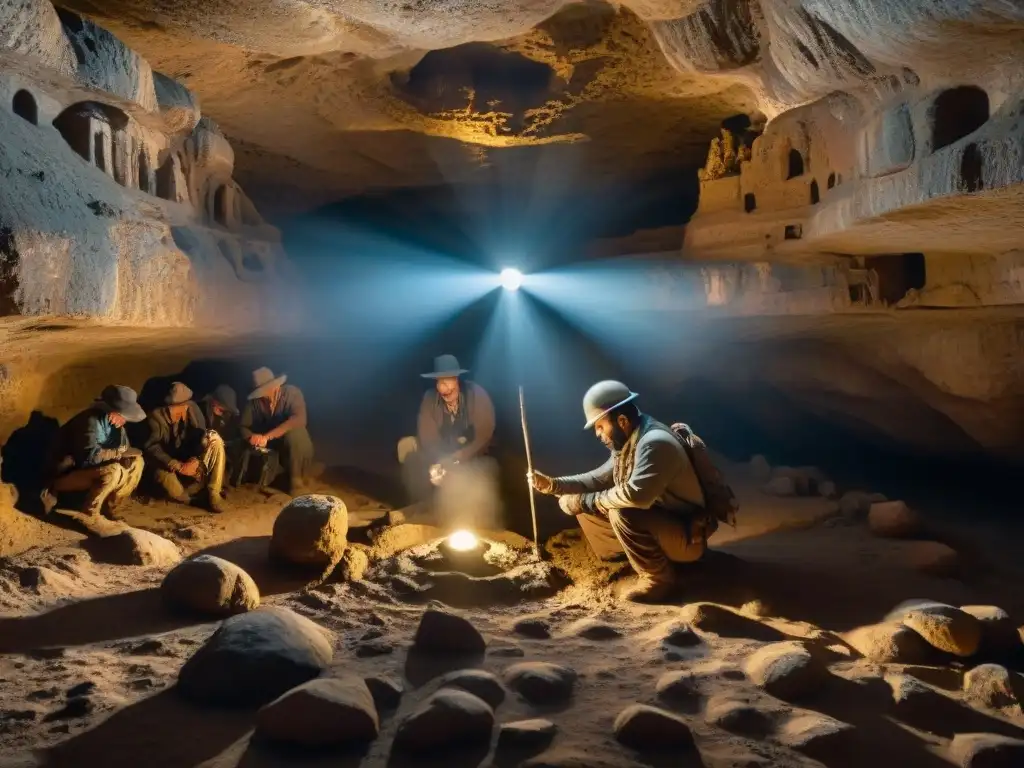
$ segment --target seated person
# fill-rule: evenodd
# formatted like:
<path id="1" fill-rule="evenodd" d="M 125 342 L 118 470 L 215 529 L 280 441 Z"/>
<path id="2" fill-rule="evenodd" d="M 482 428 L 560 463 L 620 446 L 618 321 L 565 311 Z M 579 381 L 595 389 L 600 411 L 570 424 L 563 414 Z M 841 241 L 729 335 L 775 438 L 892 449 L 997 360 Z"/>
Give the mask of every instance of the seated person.
<path id="1" fill-rule="evenodd" d="M 137 401 L 137 393 L 127 386 L 109 385 L 89 408 L 76 415 L 61 427 L 52 450 L 46 473 L 46 487 L 41 494 L 44 509 L 48 514 L 57 505 L 59 495 L 67 493 L 84 493 L 85 497 L 81 512 L 96 519 L 103 513 L 116 520 L 118 506 L 134 492 L 141 478 L 144 464 L 141 452 L 129 446 L 125 423 L 137 423 L 145 419 L 145 413 Z"/>
<path id="2" fill-rule="evenodd" d="M 224 442 L 226 462 L 225 475 L 229 480 L 236 477 L 240 466 L 239 460 L 243 445 L 240 429 L 239 411 L 235 391 L 229 385 L 221 384 L 199 402 L 208 429 L 216 432 Z"/>
<path id="3" fill-rule="evenodd" d="M 250 394 L 241 416 L 240 431 L 245 444 L 242 473 L 244 474 L 252 457 L 257 454 L 264 469 L 271 468 L 261 474 L 261 485 L 269 484 L 282 469 L 286 472 L 288 492 L 294 496 L 306 493 L 306 484 L 312 468 L 314 448 L 307 426 L 307 413 L 304 398 L 300 389 L 292 385 L 286 385 L 287 375 L 276 376 L 269 368 L 263 367 L 253 372 L 254 389 Z"/>
<path id="4" fill-rule="evenodd" d="M 225 467 L 225 453 L 223 441 L 215 431 L 207 430 L 205 419 L 197 404 L 191 400 L 193 392 L 181 382 L 173 382 L 163 406 L 152 411 L 147 422 L 149 433 L 144 450 L 155 480 L 172 500 L 189 505 L 194 495 L 206 490 L 206 505 L 210 512 L 218 513 L 223 511 L 221 494 Z"/>
<path id="5" fill-rule="evenodd" d="M 453 465 L 482 457 L 488 452 L 495 430 L 495 416 L 493 404 L 487 392 L 476 383 L 462 379 L 467 370 L 461 368 L 457 359 L 451 355 L 443 355 L 435 358 L 433 372 L 421 374 L 423 378 L 434 380 L 434 386 L 424 394 L 419 410 L 416 437 L 403 437 L 398 446 L 398 457 L 408 489 L 416 502 L 430 496 L 430 483 L 438 485 Z"/>

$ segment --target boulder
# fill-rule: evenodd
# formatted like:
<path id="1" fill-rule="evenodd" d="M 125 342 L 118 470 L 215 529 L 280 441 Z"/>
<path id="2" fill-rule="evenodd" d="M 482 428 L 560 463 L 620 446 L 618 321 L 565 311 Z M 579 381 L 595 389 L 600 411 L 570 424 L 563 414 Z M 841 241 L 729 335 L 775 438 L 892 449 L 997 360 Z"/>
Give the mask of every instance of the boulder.
<path id="1" fill-rule="evenodd" d="M 857 744 L 857 733 L 854 726 L 816 712 L 807 712 L 797 714 L 790 718 L 778 732 L 779 743 L 826 765 L 839 764 L 849 764 L 850 750 Z"/>
<path id="2" fill-rule="evenodd" d="M 705 719 L 710 724 L 732 733 L 753 738 L 762 738 L 772 731 L 772 719 L 770 715 L 760 710 L 748 701 L 727 695 L 714 696 L 709 700 L 705 709 Z"/>
<path id="3" fill-rule="evenodd" d="M 497 745 L 499 750 L 510 750 L 539 749 L 547 747 L 554 738 L 558 728 L 551 720 L 537 718 L 535 719 L 522 720 L 503 724 L 500 728 Z"/>
<path id="4" fill-rule="evenodd" d="M 513 627 L 513 631 L 518 634 L 528 638 L 537 639 L 547 639 L 551 637 L 551 633 L 548 623 L 542 619 L 536 618 L 528 618 L 518 621 Z"/>
<path id="5" fill-rule="evenodd" d="M 925 574 L 940 577 L 948 577 L 956 575 L 959 571 L 960 561 L 958 553 L 950 547 L 942 543 L 931 541 L 919 541 L 908 544 L 905 553 L 907 564 L 913 569 Z"/>
<path id="6" fill-rule="evenodd" d="M 395 746 L 404 751 L 425 754 L 435 754 L 439 751 L 489 742 L 494 724 L 494 712 L 487 703 L 466 691 L 454 689 L 442 689 L 431 696 L 408 716 L 399 726 L 395 739 Z"/>
<path id="7" fill-rule="evenodd" d="M 149 531 L 135 528 L 129 528 L 111 535 L 87 539 L 83 545 L 95 561 L 109 564 L 165 567 L 177 564 L 181 559 L 181 552 L 173 542 Z"/>
<path id="8" fill-rule="evenodd" d="M 963 687 L 965 697 L 972 705 L 993 709 L 1014 708 L 1018 713 L 1024 698 L 1024 678 L 1000 665 L 994 664 L 983 664 L 968 671 L 964 676 Z"/>
<path id="9" fill-rule="evenodd" d="M 622 710 L 615 720 L 613 728 L 616 739 L 623 744 L 638 751 L 647 752 L 695 748 L 693 737 L 689 727 L 683 719 L 667 711 L 647 705 L 633 704 Z"/>
<path id="10" fill-rule="evenodd" d="M 340 561 L 347 547 L 348 513 L 345 503 L 337 497 L 317 494 L 296 497 L 282 509 L 275 520 L 269 552 L 273 558 L 295 565 L 325 567 Z"/>
<path id="11" fill-rule="evenodd" d="M 889 621 L 880 624 L 865 626 L 852 631 L 843 636 L 844 641 L 866 658 L 877 663 L 892 663 L 915 664 L 925 663 L 935 651 L 922 636 L 899 621 Z"/>
<path id="12" fill-rule="evenodd" d="M 368 676 L 364 681 L 375 703 L 377 711 L 398 709 L 404 690 L 403 684 L 399 681 L 387 676 Z"/>
<path id="13" fill-rule="evenodd" d="M 763 492 L 770 495 L 782 497 L 786 497 L 795 496 L 797 492 L 795 481 L 790 477 L 774 477 L 762 486 Z"/>
<path id="14" fill-rule="evenodd" d="M 423 614 L 414 637 L 413 647 L 419 651 L 435 654 L 483 654 L 486 648 L 486 641 L 478 630 L 466 619 L 456 614 L 430 607 Z"/>
<path id="15" fill-rule="evenodd" d="M 702 632 L 712 633 L 724 637 L 770 641 L 779 640 L 784 637 L 782 633 L 761 622 L 741 614 L 727 607 L 711 603 L 700 602 L 683 605 L 677 618 Z"/>
<path id="16" fill-rule="evenodd" d="M 178 676 L 178 691 L 196 703 L 235 706 L 266 704 L 292 688 L 319 676 L 334 656 L 330 634 L 311 621 L 283 607 L 264 607 L 257 610 L 228 618 L 182 667 Z"/>
<path id="17" fill-rule="evenodd" d="M 342 678 L 327 678 L 315 679 L 294 688 L 260 709 L 256 716 L 255 736 L 270 741 L 307 747 L 316 747 L 364 743 L 375 739 L 379 732 L 379 720 L 373 697 L 365 682 L 359 677 L 347 676 Z"/>
<path id="18" fill-rule="evenodd" d="M 871 504 L 868 514 L 868 525 L 871 532 L 879 537 L 890 538 L 910 538 L 918 535 L 924 530 L 924 521 L 920 514 L 910 508 L 902 501 L 886 501 Z"/>
<path id="19" fill-rule="evenodd" d="M 757 454 L 752 457 L 749 464 L 751 476 L 756 482 L 764 484 L 770 480 L 772 475 L 772 469 L 770 464 L 763 455 Z"/>
<path id="20" fill-rule="evenodd" d="M 571 668 L 545 662 L 521 662 L 511 666 L 505 670 L 504 679 L 507 686 L 518 693 L 529 702 L 537 704 L 555 704 L 567 700 L 571 697 L 577 678 L 577 673 Z"/>
<path id="21" fill-rule="evenodd" d="M 161 585 L 161 592 L 164 602 L 173 608 L 216 616 L 231 615 L 257 609 L 260 603 L 260 594 L 257 586 L 248 573 L 232 563 L 211 555 L 199 555 L 180 563 L 166 576 Z"/>
<path id="22" fill-rule="evenodd" d="M 978 619 L 981 625 L 982 638 L 980 652 L 987 655 L 998 656 L 1015 653 L 1023 650 L 1021 636 L 1014 622 L 1006 611 L 996 606 L 986 605 L 967 605 L 960 607 L 960 610 Z"/>
<path id="23" fill-rule="evenodd" d="M 752 682 L 773 696 L 788 701 L 793 701 L 817 692 L 825 684 L 829 674 L 827 668 L 800 643 L 791 641 L 770 644 L 755 651 L 747 660 L 743 669 Z"/>
<path id="24" fill-rule="evenodd" d="M 941 651 L 962 657 L 968 657 L 974 655 L 980 647 L 982 629 L 980 621 L 969 614 L 951 606 L 926 602 L 903 612 L 901 619 L 904 625 L 918 633 L 933 647 Z"/>
<path id="25" fill-rule="evenodd" d="M 504 701 L 506 694 L 504 686 L 493 674 L 482 670 L 462 670 L 445 675 L 440 684 L 440 688 L 458 688 L 469 692 L 486 702 L 491 708 L 496 708 Z"/>
<path id="26" fill-rule="evenodd" d="M 988 733 L 959 733 L 954 736 L 950 745 L 949 752 L 955 764 L 961 768 L 1020 768 L 1024 763 L 1024 740 Z"/>

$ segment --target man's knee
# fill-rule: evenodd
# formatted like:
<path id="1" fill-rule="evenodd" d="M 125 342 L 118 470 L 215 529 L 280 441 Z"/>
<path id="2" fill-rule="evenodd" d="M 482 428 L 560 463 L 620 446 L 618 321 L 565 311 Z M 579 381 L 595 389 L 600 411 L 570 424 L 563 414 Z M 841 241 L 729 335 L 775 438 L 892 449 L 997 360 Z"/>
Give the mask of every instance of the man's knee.
<path id="1" fill-rule="evenodd" d="M 223 439 L 217 431 L 213 430 L 208 430 L 204 438 L 204 447 L 213 447 L 218 446 L 223 447 L 225 444 Z"/>

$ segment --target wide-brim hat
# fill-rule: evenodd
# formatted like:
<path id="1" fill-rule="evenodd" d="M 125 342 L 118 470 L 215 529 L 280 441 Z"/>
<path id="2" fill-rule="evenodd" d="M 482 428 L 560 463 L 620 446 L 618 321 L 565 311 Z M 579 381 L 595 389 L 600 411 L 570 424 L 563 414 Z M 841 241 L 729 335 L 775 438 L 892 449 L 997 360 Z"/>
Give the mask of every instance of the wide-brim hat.
<path id="1" fill-rule="evenodd" d="M 434 358 L 434 368 L 433 372 L 421 374 L 422 378 L 435 379 L 457 377 L 470 371 L 461 367 L 457 358 L 453 355 L 445 354 Z"/>
<path id="2" fill-rule="evenodd" d="M 584 429 L 591 429 L 596 422 L 615 409 L 636 399 L 639 395 L 631 390 L 621 382 L 610 380 L 606 380 L 594 384 L 583 397 L 583 408 L 586 420 Z"/>
<path id="3" fill-rule="evenodd" d="M 266 367 L 262 367 L 252 372 L 252 377 L 254 389 L 248 396 L 249 400 L 257 399 L 263 397 L 271 391 L 284 384 L 287 380 L 287 375 L 275 376 L 272 370 Z"/>
<path id="4" fill-rule="evenodd" d="M 100 396 L 95 402 L 96 406 L 108 412 L 118 413 L 127 421 L 133 423 L 140 422 L 146 418 L 145 412 L 138 402 L 137 393 L 129 387 L 121 385 L 110 385 L 105 387 Z"/>
<path id="5" fill-rule="evenodd" d="M 204 396 L 203 401 L 206 402 L 212 401 L 222 406 L 233 414 L 238 415 L 239 411 L 237 404 L 237 397 L 233 388 L 225 384 L 220 384 L 211 392 Z"/>
<path id="6" fill-rule="evenodd" d="M 183 383 L 177 381 L 172 383 L 168 394 L 165 399 L 165 405 L 169 406 L 180 405 L 192 400 L 193 394 L 192 390 Z"/>

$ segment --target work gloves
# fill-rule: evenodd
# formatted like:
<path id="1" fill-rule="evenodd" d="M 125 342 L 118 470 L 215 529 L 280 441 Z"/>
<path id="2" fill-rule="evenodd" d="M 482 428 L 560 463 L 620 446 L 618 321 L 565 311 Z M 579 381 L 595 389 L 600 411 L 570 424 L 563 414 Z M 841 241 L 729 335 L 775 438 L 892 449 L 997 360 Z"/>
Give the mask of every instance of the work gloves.
<path id="1" fill-rule="evenodd" d="M 598 512 L 596 505 L 596 493 L 587 493 L 585 494 L 568 494 L 559 496 L 559 505 L 564 513 L 574 516 L 584 513 L 594 514 Z"/>

